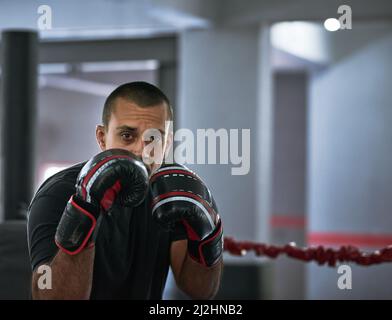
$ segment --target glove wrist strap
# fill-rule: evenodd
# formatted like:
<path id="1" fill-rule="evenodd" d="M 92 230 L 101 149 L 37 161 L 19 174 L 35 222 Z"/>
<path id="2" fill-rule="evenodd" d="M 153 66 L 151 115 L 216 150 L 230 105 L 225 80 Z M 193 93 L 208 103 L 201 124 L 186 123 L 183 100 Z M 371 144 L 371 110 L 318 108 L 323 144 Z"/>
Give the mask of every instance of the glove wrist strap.
<path id="1" fill-rule="evenodd" d="M 222 255 L 223 251 L 223 230 L 221 221 L 220 219 L 215 229 L 209 236 L 204 239 L 200 241 L 188 240 L 188 252 L 191 257 L 197 262 L 207 267 L 210 267 L 216 264 L 220 259 Z"/>
<path id="2" fill-rule="evenodd" d="M 90 247 L 94 245 L 100 219 L 99 211 L 89 204 L 81 200 L 76 196 L 72 196 L 68 202 L 57 228 L 55 239 L 56 244 L 61 250 L 70 255 L 75 255 L 79 253 L 87 247 Z"/>

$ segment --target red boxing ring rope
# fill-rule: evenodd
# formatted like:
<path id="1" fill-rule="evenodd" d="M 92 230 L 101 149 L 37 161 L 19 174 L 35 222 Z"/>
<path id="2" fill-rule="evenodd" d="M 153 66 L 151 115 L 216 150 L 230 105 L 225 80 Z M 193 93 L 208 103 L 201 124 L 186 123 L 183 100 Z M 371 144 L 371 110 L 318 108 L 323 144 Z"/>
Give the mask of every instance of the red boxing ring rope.
<path id="1" fill-rule="evenodd" d="M 388 262 L 392 262 L 392 244 L 386 247 L 376 251 L 369 253 L 364 252 L 353 246 L 341 246 L 339 249 L 325 248 L 321 246 L 306 248 L 302 248 L 296 247 L 294 243 L 287 244 L 283 246 L 277 246 L 247 241 L 237 241 L 233 238 L 229 237 L 224 237 L 224 251 L 226 251 L 233 255 L 240 256 L 244 255 L 249 251 L 253 251 L 258 256 L 267 256 L 271 258 L 275 258 L 282 254 L 285 254 L 289 257 L 307 262 L 312 261 L 316 261 L 319 265 L 323 265 L 327 263 L 330 267 L 334 267 L 337 262 L 353 262 L 359 265 L 366 266 Z"/>

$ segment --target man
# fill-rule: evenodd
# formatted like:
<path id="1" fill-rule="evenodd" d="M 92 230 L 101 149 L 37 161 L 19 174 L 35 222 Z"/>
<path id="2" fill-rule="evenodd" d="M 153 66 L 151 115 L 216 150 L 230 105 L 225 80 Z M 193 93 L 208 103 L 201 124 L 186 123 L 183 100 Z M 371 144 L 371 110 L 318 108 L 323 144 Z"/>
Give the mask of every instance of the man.
<path id="1" fill-rule="evenodd" d="M 169 100 L 156 86 L 143 82 L 132 82 L 120 86 L 109 95 L 103 109 L 102 124 L 96 127 L 96 138 L 102 152 L 85 163 L 78 164 L 51 177 L 39 188 L 29 208 L 28 225 L 29 249 L 33 271 L 32 284 L 32 299 L 161 299 L 170 264 L 177 284 L 191 298 L 206 299 L 214 297 L 219 287 L 222 265 L 222 225 L 214 201 L 208 189 L 198 176 L 183 166 L 166 164 L 159 169 L 160 164 L 155 162 L 145 164 L 141 160 L 145 147 L 151 142 L 144 134 L 153 128 L 162 133 L 162 154 L 166 152 L 173 140 L 165 125 L 173 116 Z M 40 288 L 39 281 L 42 274 L 37 271 L 40 265 L 48 265 L 51 269 L 52 289 Z"/>

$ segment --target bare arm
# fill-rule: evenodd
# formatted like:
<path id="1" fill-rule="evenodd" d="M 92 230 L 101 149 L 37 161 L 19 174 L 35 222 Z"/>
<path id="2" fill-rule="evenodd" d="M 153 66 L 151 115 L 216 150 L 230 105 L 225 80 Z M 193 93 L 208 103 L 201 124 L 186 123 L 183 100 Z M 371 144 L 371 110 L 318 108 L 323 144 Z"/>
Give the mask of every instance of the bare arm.
<path id="1" fill-rule="evenodd" d="M 214 298 L 219 289 L 221 276 L 223 267 L 222 259 L 212 267 L 206 267 L 194 261 L 187 253 L 187 240 L 172 242 L 171 251 L 171 264 L 174 276 L 178 287 L 193 299 L 210 299 Z"/>
<path id="2" fill-rule="evenodd" d="M 93 269 L 95 253 L 95 247 L 84 249 L 81 253 L 73 256 L 67 254 L 60 250 L 58 252 L 50 264 L 52 275 L 52 289 L 40 289 L 38 286 L 38 281 L 42 274 L 34 272 L 32 280 L 32 298 L 36 300 L 46 299 L 44 300 L 61 299 L 84 300 L 90 298 L 93 274 Z"/>

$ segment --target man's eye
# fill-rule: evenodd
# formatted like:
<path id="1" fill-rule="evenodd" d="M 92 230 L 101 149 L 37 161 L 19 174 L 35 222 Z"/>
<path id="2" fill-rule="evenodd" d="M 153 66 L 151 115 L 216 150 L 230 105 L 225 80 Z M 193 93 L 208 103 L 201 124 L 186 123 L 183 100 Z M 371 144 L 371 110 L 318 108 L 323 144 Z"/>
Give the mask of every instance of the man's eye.
<path id="1" fill-rule="evenodd" d="M 129 133 L 122 133 L 121 136 L 124 140 L 132 140 L 132 135 Z"/>

